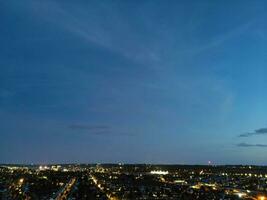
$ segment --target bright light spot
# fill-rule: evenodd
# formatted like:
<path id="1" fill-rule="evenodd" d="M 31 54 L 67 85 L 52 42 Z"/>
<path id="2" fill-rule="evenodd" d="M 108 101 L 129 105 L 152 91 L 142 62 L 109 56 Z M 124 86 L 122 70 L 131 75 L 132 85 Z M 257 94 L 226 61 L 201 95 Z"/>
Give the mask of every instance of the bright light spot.
<path id="1" fill-rule="evenodd" d="M 24 180 L 22 177 L 19 181 L 20 185 L 21 184 L 25 181 Z"/>
<path id="2" fill-rule="evenodd" d="M 267 199 L 263 196 L 259 196 L 258 199 L 259 200 L 265 200 Z"/>
<path id="3" fill-rule="evenodd" d="M 166 175 L 170 172 L 166 171 L 157 170 L 149 172 L 152 174 L 161 175 Z"/>
<path id="4" fill-rule="evenodd" d="M 245 196 L 247 194 L 243 193 L 237 193 L 238 197 L 241 198 Z"/>

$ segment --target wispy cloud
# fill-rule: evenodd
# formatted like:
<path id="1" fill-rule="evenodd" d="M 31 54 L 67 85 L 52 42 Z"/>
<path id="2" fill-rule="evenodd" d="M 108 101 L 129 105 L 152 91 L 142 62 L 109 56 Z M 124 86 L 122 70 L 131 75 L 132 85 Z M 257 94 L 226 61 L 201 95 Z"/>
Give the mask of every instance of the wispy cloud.
<path id="1" fill-rule="evenodd" d="M 95 125 L 77 124 L 71 124 L 73 125 L 69 125 L 68 128 L 77 133 L 84 133 L 94 135 L 110 135 L 114 136 L 116 135 L 121 136 L 125 135 L 126 136 L 130 136 L 133 134 L 128 132 L 123 132 L 115 130 L 110 126 L 106 125 Z"/>
<path id="2" fill-rule="evenodd" d="M 235 146 L 242 147 L 265 147 L 263 148 L 267 147 L 267 144 L 254 144 L 244 143 L 240 143 Z"/>
<path id="3" fill-rule="evenodd" d="M 147 41 L 140 42 L 131 40 L 126 40 L 121 36 L 130 35 L 134 35 L 130 38 L 134 38 L 135 31 L 129 23 L 119 11 L 115 3 L 113 9 L 103 3 L 93 4 L 95 6 L 89 6 L 90 4 L 85 4 L 85 8 L 76 3 L 73 7 L 65 6 L 68 4 L 63 5 L 54 1 L 50 1 L 42 3 L 31 0 L 28 6 L 35 14 L 45 20 L 57 25 L 72 34 L 77 36 L 87 42 L 91 43 L 115 53 L 120 55 L 135 62 L 147 59 L 154 61 L 159 60 L 159 55 L 156 50 L 152 50 L 152 47 L 148 47 L 148 45 L 142 44 Z M 102 12 L 110 16 L 107 21 L 103 16 L 98 14 Z M 79 13 L 75 11 L 79 9 Z M 51 13 L 48 15 L 45 13 Z M 136 43 L 140 43 L 137 46 Z"/>
<path id="4" fill-rule="evenodd" d="M 195 48 L 191 48 L 189 51 L 189 52 L 194 53 L 201 53 L 201 52 L 215 48 L 232 39 L 240 35 L 246 31 L 248 29 L 249 29 L 254 22 L 254 20 L 252 20 L 240 25 L 227 32 L 227 31 L 222 33 L 222 34 L 215 37 L 206 42 L 206 43 Z"/>
<path id="5" fill-rule="evenodd" d="M 87 125 L 77 124 L 73 124 L 69 126 L 70 129 L 77 130 L 84 130 L 99 131 L 105 131 L 110 130 L 111 127 L 104 125 Z"/>
<path id="6" fill-rule="evenodd" d="M 240 137 L 248 137 L 256 135 L 262 135 L 267 134 L 267 128 L 261 128 L 259 129 L 258 129 L 253 132 L 243 133 L 238 136 Z"/>

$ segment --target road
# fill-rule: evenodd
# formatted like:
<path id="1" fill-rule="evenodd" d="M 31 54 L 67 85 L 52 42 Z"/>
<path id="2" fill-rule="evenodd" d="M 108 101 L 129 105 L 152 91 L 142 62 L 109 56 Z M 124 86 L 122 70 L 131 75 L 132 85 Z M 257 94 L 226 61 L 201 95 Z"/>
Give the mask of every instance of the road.
<path id="1" fill-rule="evenodd" d="M 93 181 L 97 188 L 99 188 L 99 190 L 105 193 L 106 197 L 110 200 L 119 200 L 115 197 L 111 195 L 113 194 L 110 193 L 107 193 L 104 188 L 103 185 L 102 187 L 100 183 L 99 185 L 97 178 L 92 175 L 90 175 Z"/>
<path id="2" fill-rule="evenodd" d="M 65 186 L 55 199 L 56 200 L 66 200 L 70 193 L 72 189 L 75 184 L 76 180 L 76 178 L 72 178 Z"/>

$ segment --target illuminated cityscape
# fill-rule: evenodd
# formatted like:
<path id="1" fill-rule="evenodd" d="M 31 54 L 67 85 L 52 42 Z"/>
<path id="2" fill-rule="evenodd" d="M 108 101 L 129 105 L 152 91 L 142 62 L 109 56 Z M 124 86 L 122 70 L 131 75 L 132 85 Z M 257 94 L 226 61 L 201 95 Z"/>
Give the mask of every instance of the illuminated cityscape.
<path id="1" fill-rule="evenodd" d="M 0 0 L 0 200 L 267 200 L 267 0 Z"/>
<path id="2" fill-rule="evenodd" d="M 11 200 L 23 199 L 58 200 L 77 200 L 81 199 L 118 200 L 157 200 L 167 200 L 171 199 L 184 200 L 192 200 L 196 199 L 205 200 L 263 200 L 267 199 L 267 167 L 253 166 L 232 166 L 178 165 L 144 165 L 146 164 L 133 165 L 121 164 L 97 164 L 87 165 L 83 164 L 55 165 L 40 166 L 34 165 L 25 166 L 7 165 L 2 165 L 0 169 L 0 199 Z"/>

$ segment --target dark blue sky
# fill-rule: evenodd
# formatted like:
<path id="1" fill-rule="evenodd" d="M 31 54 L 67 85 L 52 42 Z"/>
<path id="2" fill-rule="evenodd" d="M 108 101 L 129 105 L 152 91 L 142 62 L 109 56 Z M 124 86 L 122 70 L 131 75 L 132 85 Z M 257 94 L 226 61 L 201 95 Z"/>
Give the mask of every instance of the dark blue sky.
<path id="1" fill-rule="evenodd" d="M 81 0 L 71 1 L 7 0 L 0 3 L 0 163 L 102 162 L 206 164 L 209 160 L 216 164 L 266 164 L 267 144 L 267 61 L 267 1 L 161 1 L 157 0 L 149 1 L 93 1 Z"/>

